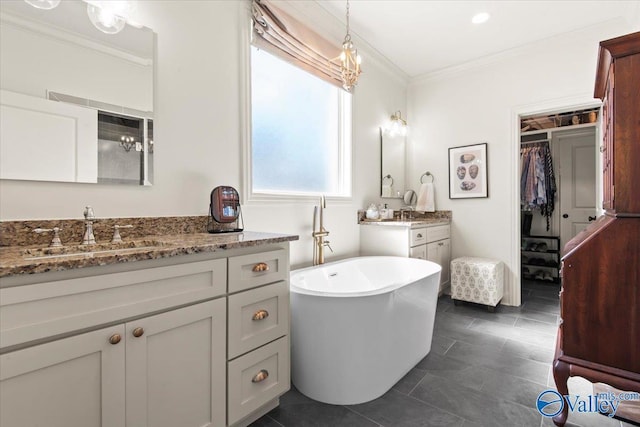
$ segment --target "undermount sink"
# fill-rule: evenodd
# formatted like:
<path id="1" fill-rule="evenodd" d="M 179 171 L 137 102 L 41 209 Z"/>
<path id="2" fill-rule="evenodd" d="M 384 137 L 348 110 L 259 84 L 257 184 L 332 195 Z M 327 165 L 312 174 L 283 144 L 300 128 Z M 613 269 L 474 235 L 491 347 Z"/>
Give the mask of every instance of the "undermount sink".
<path id="1" fill-rule="evenodd" d="M 132 252 L 136 250 L 147 249 L 151 249 L 156 247 L 163 246 L 163 243 L 155 240 L 137 240 L 133 241 L 128 241 L 117 243 L 103 243 L 88 245 L 71 245 L 59 247 L 33 248 L 23 250 L 23 257 L 29 260 L 58 258 L 76 256 L 92 256 L 96 254 L 109 253 L 115 253 Z"/>

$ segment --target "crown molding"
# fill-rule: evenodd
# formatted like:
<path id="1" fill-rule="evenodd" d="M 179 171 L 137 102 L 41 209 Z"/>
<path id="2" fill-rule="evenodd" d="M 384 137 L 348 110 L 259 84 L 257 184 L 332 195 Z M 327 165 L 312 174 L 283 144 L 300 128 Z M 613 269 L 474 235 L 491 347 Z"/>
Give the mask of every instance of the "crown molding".
<path id="1" fill-rule="evenodd" d="M 579 37 L 581 33 L 599 28 L 607 27 L 612 28 L 614 24 L 618 24 L 622 33 L 628 32 L 630 25 L 627 19 L 621 18 L 616 18 L 556 35 L 535 41 L 509 49 L 460 64 L 430 72 L 411 78 L 409 83 L 409 87 L 417 86 L 465 72 L 488 66 L 507 59 L 523 55 L 532 48 L 539 47 L 549 44 L 550 42 Z"/>

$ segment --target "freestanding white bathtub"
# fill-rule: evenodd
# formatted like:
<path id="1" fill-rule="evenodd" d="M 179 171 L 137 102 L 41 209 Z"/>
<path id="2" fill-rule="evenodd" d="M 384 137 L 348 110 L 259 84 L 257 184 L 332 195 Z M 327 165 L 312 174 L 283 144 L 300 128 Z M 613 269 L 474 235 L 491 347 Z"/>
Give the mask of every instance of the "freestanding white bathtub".
<path id="1" fill-rule="evenodd" d="M 380 397 L 430 352 L 441 267 L 433 262 L 409 258 L 386 257 L 360 257 L 291 272 L 291 291 L 292 381 L 299 391 L 312 399 L 331 404 L 358 404 Z"/>

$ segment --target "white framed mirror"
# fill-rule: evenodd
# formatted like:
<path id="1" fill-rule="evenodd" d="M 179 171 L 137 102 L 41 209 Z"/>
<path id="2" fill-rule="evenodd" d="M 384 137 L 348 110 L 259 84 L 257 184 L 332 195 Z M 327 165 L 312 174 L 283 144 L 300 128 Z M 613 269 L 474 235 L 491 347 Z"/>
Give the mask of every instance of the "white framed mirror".
<path id="1" fill-rule="evenodd" d="M 381 161 L 381 177 L 380 181 L 382 198 L 402 198 L 406 190 L 405 180 L 406 168 L 406 141 L 405 137 L 397 133 L 393 135 L 380 127 Z"/>
<path id="2" fill-rule="evenodd" d="M 0 100 L 2 111 L 0 129 L 0 179 L 140 185 L 151 185 L 153 180 L 153 124 L 155 34 L 150 28 L 127 25 L 118 34 L 105 34 L 93 26 L 87 14 L 87 4 L 83 1 L 63 1 L 52 10 L 37 9 L 23 1 L 1 1 L 0 6 Z"/>

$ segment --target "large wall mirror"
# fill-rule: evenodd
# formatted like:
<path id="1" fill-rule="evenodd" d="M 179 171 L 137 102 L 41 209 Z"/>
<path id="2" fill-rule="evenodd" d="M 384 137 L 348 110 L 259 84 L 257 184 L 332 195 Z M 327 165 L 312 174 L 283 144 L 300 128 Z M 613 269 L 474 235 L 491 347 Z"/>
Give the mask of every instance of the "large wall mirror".
<path id="1" fill-rule="evenodd" d="M 52 10 L 37 9 L 23 1 L 1 1 L 0 6 L 0 119 L 0 179 L 142 185 L 151 185 L 153 181 L 153 106 L 155 34 L 150 28 L 127 25 L 118 34 L 105 34 L 92 25 L 87 14 L 87 3 L 80 1 L 63 1 Z"/>
<path id="2" fill-rule="evenodd" d="M 405 137 L 397 133 L 393 135 L 382 128 L 380 130 L 381 152 L 381 198 L 402 198 L 406 192 L 405 183 L 405 177 L 406 169 L 405 165 L 406 153 L 406 144 Z"/>

